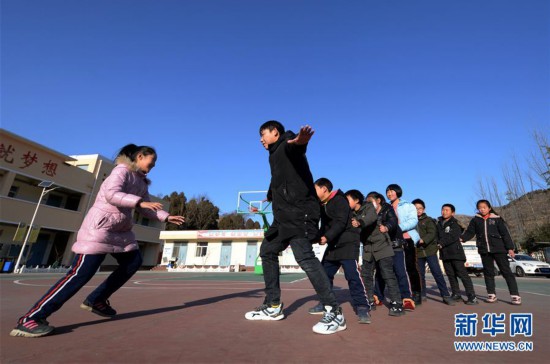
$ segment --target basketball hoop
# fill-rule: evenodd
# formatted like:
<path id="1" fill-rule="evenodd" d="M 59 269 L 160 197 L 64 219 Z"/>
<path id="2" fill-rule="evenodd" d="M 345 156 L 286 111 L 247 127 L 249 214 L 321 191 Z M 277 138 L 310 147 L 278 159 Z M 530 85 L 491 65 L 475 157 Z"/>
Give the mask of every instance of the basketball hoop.
<path id="1" fill-rule="evenodd" d="M 266 199 L 267 191 L 242 191 L 238 193 L 237 206 L 237 213 L 242 214 L 259 215 L 264 223 L 264 229 L 267 229 L 270 225 L 267 219 L 267 215 L 272 214 L 272 209 L 271 202 Z"/>

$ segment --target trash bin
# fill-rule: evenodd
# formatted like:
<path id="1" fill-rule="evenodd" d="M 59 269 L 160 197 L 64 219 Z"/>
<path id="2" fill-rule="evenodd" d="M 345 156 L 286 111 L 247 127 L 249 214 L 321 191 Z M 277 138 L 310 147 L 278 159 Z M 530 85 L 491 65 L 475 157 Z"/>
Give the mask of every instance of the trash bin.
<path id="1" fill-rule="evenodd" d="M 258 275 L 263 275 L 263 270 L 262 261 L 260 256 L 258 256 L 255 262 L 254 273 Z"/>
<path id="2" fill-rule="evenodd" d="M 5 261 L 3 265 L 2 270 L 3 273 L 10 273 L 13 268 L 13 262 L 9 261 Z"/>

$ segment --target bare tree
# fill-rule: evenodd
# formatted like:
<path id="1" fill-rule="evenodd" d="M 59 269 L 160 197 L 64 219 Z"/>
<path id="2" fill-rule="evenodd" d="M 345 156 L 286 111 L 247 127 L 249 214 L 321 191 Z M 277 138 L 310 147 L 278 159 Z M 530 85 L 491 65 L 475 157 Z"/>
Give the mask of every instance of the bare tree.
<path id="1" fill-rule="evenodd" d="M 486 177 L 478 181 L 478 190 L 480 197 L 489 200 L 495 206 L 499 208 L 499 214 L 510 223 L 510 229 L 516 239 L 524 241 L 531 233 L 529 229 L 539 229 L 544 222 L 539 216 L 540 208 L 533 200 L 530 192 L 550 187 L 550 149 L 547 134 L 540 130 L 535 130 L 532 134 L 537 148 L 526 160 L 528 168 L 521 168 L 516 157 L 512 157 L 511 162 L 502 168 L 502 174 L 504 194 L 495 177 Z"/>
<path id="2" fill-rule="evenodd" d="M 536 150 L 532 152 L 528 160 L 528 164 L 530 168 L 527 174 L 527 176 L 531 184 L 531 189 L 541 189 L 550 188 L 550 146 L 547 134 L 539 130 L 535 130 L 531 133 L 536 144 Z"/>

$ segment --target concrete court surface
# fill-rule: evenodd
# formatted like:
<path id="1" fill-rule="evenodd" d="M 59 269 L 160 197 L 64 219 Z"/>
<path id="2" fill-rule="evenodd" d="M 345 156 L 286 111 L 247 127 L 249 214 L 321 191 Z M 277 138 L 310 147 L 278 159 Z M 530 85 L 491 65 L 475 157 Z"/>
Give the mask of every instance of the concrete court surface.
<path id="1" fill-rule="evenodd" d="M 57 329 L 53 335 L 34 339 L 8 336 L 17 319 L 63 275 L 51 274 L 0 274 L 0 363 L 15 363 L 370 363 L 479 363 L 546 362 L 550 356 L 550 278 L 517 278 L 523 301 L 523 306 L 512 306 L 503 278 L 497 277 L 497 294 L 503 300 L 493 304 L 481 302 L 477 307 L 460 304 L 450 307 L 440 303 L 434 280 L 428 279 L 428 300 L 414 311 L 398 318 L 388 316 L 387 308 L 379 307 L 372 315 L 372 325 L 359 324 L 349 302 L 347 283 L 342 275 L 337 275 L 335 285 L 347 322 L 347 330 L 331 335 L 314 334 L 311 328 L 321 317 L 307 314 L 307 309 L 317 303 L 315 293 L 304 274 L 283 275 L 281 281 L 286 318 L 280 321 L 246 321 L 244 313 L 263 303 L 263 277 L 252 273 L 190 273 L 138 272 L 126 285 L 111 297 L 111 304 L 119 313 L 112 319 L 103 318 L 78 308 L 85 296 L 109 274 L 99 272 L 84 288 L 47 320 Z M 518 352 L 467 352 L 455 350 L 454 341 L 531 342 L 534 350 Z M 455 314 L 478 314 L 477 337 L 455 338 Z M 531 338 L 524 335 L 510 337 L 509 326 L 511 313 L 530 313 L 533 317 Z M 481 333 L 483 325 L 482 316 L 487 313 L 505 314 L 506 333 L 493 336 Z M 483 278 L 472 277 L 479 299 L 486 296 Z"/>

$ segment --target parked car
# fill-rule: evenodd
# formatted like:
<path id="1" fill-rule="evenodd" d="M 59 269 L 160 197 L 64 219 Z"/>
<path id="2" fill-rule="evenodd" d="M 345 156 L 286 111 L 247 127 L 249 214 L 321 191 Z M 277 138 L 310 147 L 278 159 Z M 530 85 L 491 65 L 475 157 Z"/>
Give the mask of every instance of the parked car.
<path id="1" fill-rule="evenodd" d="M 477 277 L 481 277 L 483 274 L 483 267 L 480 254 L 479 255 L 475 241 L 469 241 L 462 244 L 466 256 L 466 260 L 465 265 L 467 272 L 473 274 Z M 499 276 L 500 272 L 498 267 L 495 262 L 494 266 L 495 268 L 495 275 Z"/>
<path id="2" fill-rule="evenodd" d="M 480 255 L 479 256 L 475 242 L 469 242 L 471 241 L 463 243 L 463 247 L 466 257 L 465 267 L 468 273 L 472 273 L 479 277 L 483 274 L 483 267 Z"/>
<path id="3" fill-rule="evenodd" d="M 511 269 L 518 277 L 522 277 L 526 275 L 543 275 L 550 279 L 550 264 L 540 261 L 528 255 L 522 254 L 516 254 L 514 258 L 508 257 Z"/>

